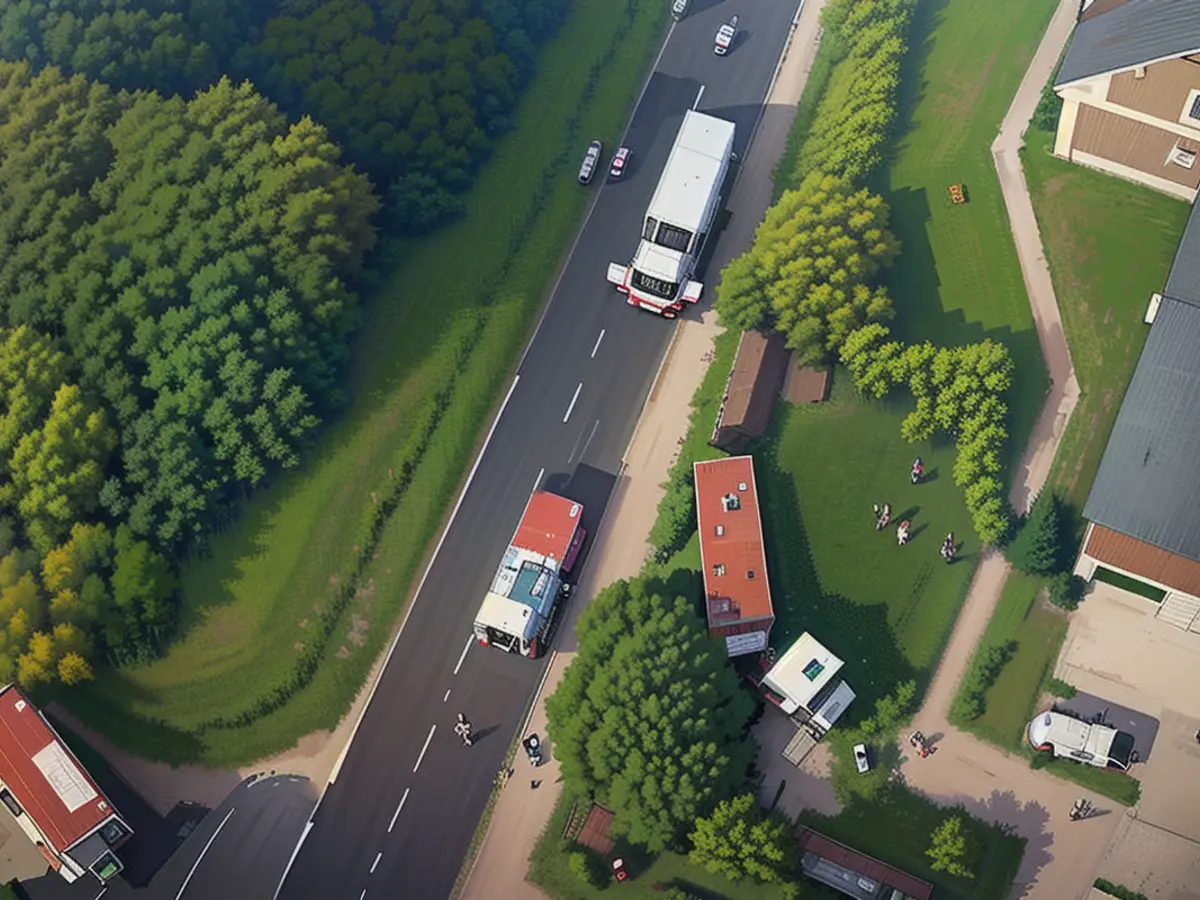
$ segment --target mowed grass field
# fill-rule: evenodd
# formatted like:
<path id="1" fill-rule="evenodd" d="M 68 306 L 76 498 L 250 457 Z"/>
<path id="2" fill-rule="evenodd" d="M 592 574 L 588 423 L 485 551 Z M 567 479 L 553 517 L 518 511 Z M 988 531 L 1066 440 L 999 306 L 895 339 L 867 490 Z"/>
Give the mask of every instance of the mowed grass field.
<path id="1" fill-rule="evenodd" d="M 923 689 L 934 668 L 971 578 L 979 549 L 961 491 L 951 480 L 954 446 L 943 442 L 910 445 L 900 438 L 900 423 L 909 409 L 901 403 L 866 403 L 856 395 L 847 372 L 837 369 L 829 402 L 820 405 L 780 406 L 768 444 L 756 457 L 770 574 L 778 618 L 771 640 L 781 653 L 807 630 L 845 660 L 847 679 L 859 696 L 850 714 L 869 715 L 876 699 L 892 692 L 898 683 L 914 677 Z M 961 545 L 958 560 L 948 566 L 938 552 L 942 539 L 952 530 Z M 872 504 L 890 503 L 894 523 L 883 531 L 875 531 Z M 915 486 L 910 483 L 910 466 L 916 454 L 925 462 L 925 482 Z M 896 541 L 896 523 L 911 519 L 911 541 L 901 548 Z"/>
<path id="2" fill-rule="evenodd" d="M 1082 510 L 1126 389 L 1149 331 L 1143 320 L 1152 293 L 1162 290 L 1190 209 L 1182 200 L 1052 157 L 1053 135 L 1030 129 L 1022 159 L 1073 362 L 1081 390 L 1080 401 L 1065 433 L 1053 467 L 1052 480 L 1077 513 Z"/>
<path id="3" fill-rule="evenodd" d="M 1000 4 L 987 0 L 926 0 L 918 6 L 902 81 L 898 129 L 893 159 L 875 181 L 892 210 L 892 228 L 903 244 L 899 259 L 885 276 L 898 313 L 891 327 L 900 339 L 958 346 L 989 338 L 1005 343 L 1017 367 L 1014 385 L 1007 398 L 1011 409 L 1008 462 L 1019 460 L 1043 399 L 1047 377 L 990 148 L 1056 5 L 1055 0 L 1019 0 Z M 962 183 L 969 202 L 953 205 L 947 188 Z"/>
<path id="4" fill-rule="evenodd" d="M 619 16 L 602 0 L 581 0 L 559 35 L 543 50 L 537 75 L 524 96 L 513 131 L 503 139 L 472 190 L 463 221 L 407 248 L 368 301 L 350 378 L 353 405 L 346 417 L 331 427 L 302 467 L 253 499 L 234 529 L 215 537 L 208 558 L 188 560 L 182 573 L 184 614 L 182 636 L 161 661 L 135 669 L 109 670 L 69 699 L 72 711 L 119 745 L 146 757 L 219 766 L 245 763 L 291 746 L 302 735 L 337 724 L 390 635 L 536 317 L 542 300 L 590 198 L 573 180 L 579 153 L 591 137 L 617 140 L 661 38 L 668 7 L 658 0 L 635 0 Z M 299 654 L 320 635 L 321 617 L 336 621 L 315 672 L 293 691 Z M 263 716 L 262 700 L 282 687 L 285 698 Z M 380 528 L 370 527 L 380 504 L 387 510 Z M 249 710 L 250 727 L 227 727 Z"/>

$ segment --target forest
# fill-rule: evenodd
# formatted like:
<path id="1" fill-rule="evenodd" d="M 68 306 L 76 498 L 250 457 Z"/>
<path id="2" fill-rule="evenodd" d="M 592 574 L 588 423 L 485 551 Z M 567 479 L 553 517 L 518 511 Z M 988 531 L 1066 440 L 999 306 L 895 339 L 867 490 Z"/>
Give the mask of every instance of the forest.
<path id="1" fill-rule="evenodd" d="M 352 163 L 372 178 L 387 203 L 386 227 L 399 234 L 425 233 L 459 214 L 463 192 L 496 138 L 507 130 L 519 92 L 534 71 L 537 48 L 558 29 L 568 14 L 571 0 L 259 0 L 255 3 L 215 0 L 9 0 L 0 13 L 0 58 L 83 74 L 117 88 L 190 96 L 224 74 L 237 83 L 247 80 L 295 120 L 307 114 L 326 127 Z"/>
<path id="2" fill-rule="evenodd" d="M 248 495 L 300 460 L 321 424 L 347 402 L 342 382 L 359 311 L 358 285 L 378 236 L 426 232 L 452 217 L 534 67 L 537 48 L 565 19 L 570 0 L 284 0 L 250 4 L 219 0 L 13 0 L 0 10 L 0 679 L 17 679 L 29 689 L 89 680 L 97 664 L 135 663 L 159 654 L 175 628 L 178 561 L 235 518 Z"/>

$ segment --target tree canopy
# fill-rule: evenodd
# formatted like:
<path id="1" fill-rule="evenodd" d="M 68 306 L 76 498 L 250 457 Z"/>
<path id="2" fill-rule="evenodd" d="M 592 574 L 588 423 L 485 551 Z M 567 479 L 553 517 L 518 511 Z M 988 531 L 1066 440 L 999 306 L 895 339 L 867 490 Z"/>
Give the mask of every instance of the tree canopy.
<path id="1" fill-rule="evenodd" d="M 756 798 L 748 793 L 721 802 L 710 816 L 697 819 L 691 838 L 693 848 L 690 854 L 691 860 L 711 872 L 733 881 L 751 880 L 764 883 L 778 883 L 788 880 L 795 868 L 796 845 L 791 825 L 784 817 L 765 815 Z"/>
<path id="2" fill-rule="evenodd" d="M 674 595 L 662 581 L 639 579 L 614 583 L 594 597 L 577 624 L 578 652 L 554 694 L 547 701 L 548 728 L 565 779 L 572 788 L 600 797 L 615 812 L 613 831 L 654 853 L 678 844 L 695 822 L 744 786 L 755 751 L 747 730 L 753 702 L 742 690 L 721 645 L 710 637 L 690 597 Z"/>
<path id="3" fill-rule="evenodd" d="M 208 87 L 222 74 L 254 84 L 296 120 L 310 115 L 328 129 L 353 161 L 383 186 L 390 200 L 392 225 L 413 233 L 430 229 L 456 213 L 462 205 L 455 194 L 465 188 L 496 137 L 506 131 L 519 93 L 535 68 L 537 48 L 558 30 L 569 12 L 571 0 L 264 0 L 254 3 L 214 0 L 15 0 L 0 11 L 0 59 L 30 61 L 36 70 L 48 64 L 123 88 L 189 96 Z"/>
<path id="4" fill-rule="evenodd" d="M 777 203 L 769 208 L 755 235 L 751 248 L 724 268 L 717 290 L 716 307 L 722 320 L 742 330 L 770 326 L 783 333 L 801 363 L 815 362 L 837 349 L 852 330 L 864 324 L 892 317 L 892 303 L 882 287 L 871 287 L 871 278 L 898 254 L 898 243 L 888 229 L 888 207 L 882 198 L 864 189 L 854 189 L 847 181 L 813 171 L 794 190 L 786 191 Z"/>

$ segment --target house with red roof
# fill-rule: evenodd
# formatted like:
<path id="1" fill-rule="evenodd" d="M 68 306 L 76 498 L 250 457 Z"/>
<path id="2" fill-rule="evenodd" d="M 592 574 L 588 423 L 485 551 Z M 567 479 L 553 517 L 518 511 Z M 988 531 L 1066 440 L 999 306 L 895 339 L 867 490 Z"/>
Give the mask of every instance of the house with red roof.
<path id="1" fill-rule="evenodd" d="M 694 463 L 694 477 L 707 619 L 710 635 L 723 639 L 730 657 L 765 651 L 775 619 L 771 597 L 752 456 L 739 456 Z"/>
<path id="2" fill-rule="evenodd" d="M 133 832 L 50 724 L 14 684 L 0 688 L 0 798 L 21 829 L 41 852 L 50 867 L 71 883 L 89 873 L 102 883 L 107 883 L 124 868 L 115 852 Z"/>

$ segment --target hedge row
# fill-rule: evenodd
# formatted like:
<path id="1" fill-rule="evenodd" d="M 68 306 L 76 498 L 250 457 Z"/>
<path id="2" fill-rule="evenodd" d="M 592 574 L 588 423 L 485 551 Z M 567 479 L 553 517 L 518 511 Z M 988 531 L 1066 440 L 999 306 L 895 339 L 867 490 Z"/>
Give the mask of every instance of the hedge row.
<path id="1" fill-rule="evenodd" d="M 989 646 L 978 654 L 973 665 L 954 702 L 954 718 L 964 721 L 978 719 L 986 710 L 986 693 L 996 681 L 1004 667 L 1012 658 L 1017 648 L 1017 642 L 1011 640 L 1002 644 Z"/>
<path id="2" fill-rule="evenodd" d="M 883 149 L 891 135 L 896 113 L 901 63 L 907 51 L 907 40 L 916 0 L 834 0 L 821 17 L 827 33 L 845 52 L 833 72 L 795 166 L 801 177 L 814 169 L 861 183 L 883 160 Z"/>

